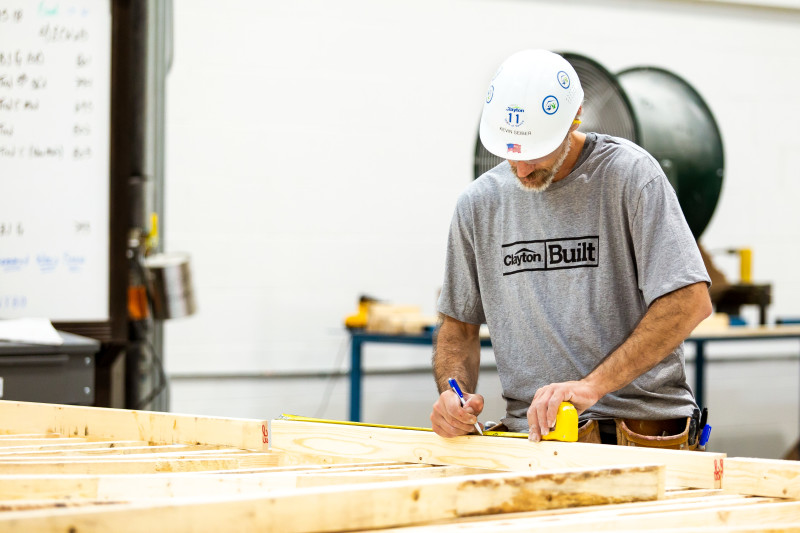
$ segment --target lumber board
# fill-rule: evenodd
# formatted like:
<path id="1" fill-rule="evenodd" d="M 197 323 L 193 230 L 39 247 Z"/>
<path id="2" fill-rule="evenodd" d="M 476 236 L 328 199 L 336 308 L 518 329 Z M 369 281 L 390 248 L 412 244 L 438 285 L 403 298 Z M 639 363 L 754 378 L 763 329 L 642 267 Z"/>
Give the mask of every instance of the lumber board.
<path id="1" fill-rule="evenodd" d="M 279 457 L 279 466 L 299 466 L 297 467 L 316 465 L 329 465 L 355 463 L 359 462 L 367 464 L 375 462 L 379 460 L 374 458 L 325 454 L 312 454 L 304 452 L 295 452 L 280 450 Z M 391 459 L 380 459 L 380 460 L 395 463 L 404 462 Z"/>
<path id="2" fill-rule="evenodd" d="M 665 497 L 665 499 L 694 498 L 713 496 L 718 496 L 726 493 L 720 489 L 671 489 L 667 486 Z"/>
<path id="3" fill-rule="evenodd" d="M 0 433 L 0 442 L 6 439 L 23 438 L 29 438 L 33 437 L 37 438 L 56 437 L 61 437 L 61 434 L 51 433 L 20 433 L 14 432 L 16 433 Z"/>
<path id="4" fill-rule="evenodd" d="M 425 465 L 412 465 L 389 465 L 366 467 L 348 465 L 343 467 L 304 469 L 267 469 L 263 471 L 238 475 L 205 473 L 201 476 L 191 473 L 123 474 L 114 475 L 102 474 L 0 475 L 0 502 L 27 498 L 71 500 L 77 498 L 107 501 L 140 500 L 151 500 L 177 498 L 192 498 L 212 494 L 216 497 L 257 493 L 290 488 L 361 483 L 376 481 L 451 477 L 476 474 L 475 469 L 466 469 L 462 467 L 429 467 Z"/>
<path id="5" fill-rule="evenodd" d="M 389 469 L 404 466 L 393 463 L 374 463 L 366 465 L 358 463 L 338 465 L 317 465 L 282 467 L 267 467 L 253 470 L 233 469 L 222 471 L 203 472 L 202 476 L 192 473 L 118 474 L 12 474 L 0 475 L 0 501 L 34 497 L 40 499 L 64 499 L 85 498 L 99 500 L 132 499 L 156 499 L 160 497 L 192 496 L 198 493 L 207 494 L 215 485 L 214 494 L 243 493 L 251 486 L 255 489 L 270 488 L 286 488 L 289 484 L 286 479 L 326 472 L 369 471 Z M 462 470 L 454 470 L 451 475 L 463 475 Z M 418 465 L 425 468 L 432 468 L 427 465 Z M 232 472 L 240 475 L 231 476 Z"/>
<path id="6" fill-rule="evenodd" d="M 656 526 L 663 529 L 690 528 L 696 531 L 710 527 L 728 527 L 732 525 L 762 527 L 780 522 L 797 523 L 800 519 L 800 502 L 788 502 L 786 503 L 759 503 L 751 505 L 744 505 L 740 503 L 688 510 L 677 509 L 660 512 L 652 512 L 645 515 L 635 513 L 615 515 L 603 512 L 588 518 L 584 516 L 582 520 L 566 517 L 558 520 L 558 530 L 563 532 L 584 531 L 588 528 L 594 531 L 603 531 L 648 530 Z M 515 527 L 507 529 L 498 523 L 497 532 L 514 531 L 524 531 L 539 532 L 552 531 L 552 524 L 520 521 Z"/>
<path id="7" fill-rule="evenodd" d="M 595 444 L 544 441 L 537 443 L 522 439 L 470 435 L 447 439 L 430 432 L 385 428 L 353 426 L 286 420 L 272 420 L 270 432 L 273 449 L 310 455 L 337 455 L 345 457 L 369 457 L 375 459 L 389 459 L 406 462 L 418 462 L 478 467 L 496 470 L 535 471 L 552 469 L 638 463 L 666 465 L 666 484 L 698 488 L 720 488 L 725 454 L 630 447 L 620 447 Z"/>
<path id="8" fill-rule="evenodd" d="M 418 527 L 407 527 L 388 530 L 400 533 L 457 533 L 488 530 L 500 533 L 523 532 L 542 533 L 556 531 L 560 533 L 595 531 L 650 531 L 655 529 L 704 532 L 711 528 L 751 527 L 762 528 L 779 523 L 792 524 L 800 523 L 800 502 L 793 501 L 776 503 L 755 498 L 750 504 L 747 499 L 728 503 L 700 502 L 681 505 L 663 505 L 659 502 L 648 502 L 639 504 L 613 505 L 583 509 L 572 509 L 569 514 L 546 511 L 508 515 L 501 520 L 468 519 Z M 358 531 L 374 531 L 371 529 L 362 529 Z"/>
<path id="9" fill-rule="evenodd" d="M 800 532 L 800 526 L 792 523 L 784 523 L 782 524 L 757 525 L 741 526 L 716 526 L 691 529 L 700 533 L 796 533 Z M 687 528 L 673 528 L 665 529 L 657 528 L 648 531 L 651 533 L 675 533 L 687 531 Z"/>
<path id="10" fill-rule="evenodd" d="M 479 472 L 484 469 L 478 469 L 454 466 L 439 466 L 421 469 L 404 466 L 399 467 L 380 469 L 345 471 L 308 472 L 298 475 L 295 484 L 297 488 L 333 485 L 347 485 L 355 483 L 374 483 L 379 482 L 448 477 L 472 475 L 479 473 L 487 473 L 487 471 Z"/>
<path id="11" fill-rule="evenodd" d="M 30 532 L 64 530 L 87 532 L 112 530 L 121 533 L 146 530 L 156 523 L 161 530 L 181 529 L 197 532 L 227 530 L 233 523 L 238 530 L 300 531 L 335 531 L 404 525 L 457 517 L 630 501 L 653 500 L 664 494 L 664 467 L 654 465 L 639 466 L 557 471 L 540 473 L 503 473 L 438 479 L 351 485 L 348 491 L 333 487 L 280 491 L 266 496 L 160 504 L 111 505 L 78 510 L 16 511 L 0 514 L 0 530 Z"/>
<path id="12" fill-rule="evenodd" d="M 84 438 L 70 437 L 54 438 L 50 437 L 46 438 L 32 437 L 27 438 L 5 439 L 0 443 L 0 451 L 9 447 L 31 446 L 40 445 L 65 444 L 78 444 L 87 443 L 88 439 Z"/>
<path id="13" fill-rule="evenodd" d="M 277 465 L 280 459 L 276 454 L 268 453 L 239 455 L 177 458 L 148 456 L 141 458 L 132 458 L 128 456 L 120 458 L 105 458 L 33 460 L 17 460 L 0 462 L 0 474 L 89 474 L 112 473 L 122 474 L 129 473 L 184 472 L 191 472 L 264 466 Z"/>
<path id="14" fill-rule="evenodd" d="M 793 461 L 747 458 L 731 458 L 726 461 L 723 489 L 738 493 L 785 498 L 800 498 L 800 463 Z"/>
<path id="15" fill-rule="evenodd" d="M 287 471 L 294 470 L 305 470 L 311 468 L 329 468 L 352 465 L 374 465 L 378 463 L 365 461 L 361 462 L 348 462 L 343 460 L 338 462 L 330 462 L 314 464 L 307 464 L 299 465 L 295 464 L 285 465 L 279 461 L 279 466 L 271 467 L 245 468 L 215 470 L 217 471 L 207 471 L 203 474 L 244 474 L 270 472 L 283 470 Z M 402 463 L 392 462 L 387 462 L 386 464 L 398 465 Z M 432 465 L 422 465 L 425 466 L 434 466 Z"/>
<path id="16" fill-rule="evenodd" d="M 219 454 L 226 453 L 242 453 L 240 449 L 226 447 L 199 445 L 189 445 L 177 444 L 148 446 L 144 442 L 137 445 L 123 446 L 116 447 L 112 446 L 75 448 L 37 449 L 12 449 L 8 451 L 0 448 L 0 462 L 10 459 L 17 458 L 75 457 L 87 456 L 142 455 L 158 454 L 163 455 L 187 455 L 208 454 L 212 452 Z"/>
<path id="17" fill-rule="evenodd" d="M 69 507 L 82 507 L 94 505 L 107 505 L 109 502 L 84 499 L 73 499 L 66 502 L 55 502 L 51 500 L 17 500 L 10 502 L 0 502 L 0 512 L 53 509 Z"/>
<path id="18" fill-rule="evenodd" d="M 61 444 L 27 445 L 29 446 L 13 446 L 0 448 L 0 454 L 19 452 L 52 451 L 68 453 L 74 450 L 110 448 L 116 448 L 142 446 L 148 446 L 148 442 L 138 441 L 117 441 L 111 440 L 109 441 L 97 441 Z"/>
<path id="19" fill-rule="evenodd" d="M 0 400 L 0 431 L 7 432 L 13 430 L 22 433 L 55 433 L 70 437 L 91 437 L 121 440 L 135 440 L 161 444 L 181 443 L 186 444 L 208 444 L 230 446 L 242 449 L 269 451 L 268 420 L 210 417 L 92 407 L 83 407 Z"/>
<path id="20" fill-rule="evenodd" d="M 514 513 L 503 517 L 504 522 L 520 522 L 524 524 L 544 522 L 555 524 L 559 521 L 567 518 L 580 521 L 583 515 L 587 523 L 598 517 L 605 519 L 616 516 L 626 515 L 649 515 L 654 518 L 657 513 L 674 512 L 682 512 L 701 509 L 710 509 L 733 505 L 754 505 L 766 503 L 773 503 L 776 499 L 744 496 L 737 494 L 725 494 L 720 492 L 711 498 L 707 497 L 687 498 L 679 500 L 661 499 L 652 501 L 625 503 L 610 505 L 589 506 L 569 509 L 569 516 L 562 510 L 546 510 Z M 438 524 L 434 530 L 438 533 L 447 533 L 455 531 L 481 529 L 496 523 L 496 517 L 487 516 L 461 518 Z M 402 528 L 403 533 L 421 533 L 431 526 L 412 526 Z M 520 524 L 509 524 L 505 527 L 517 528 Z"/>

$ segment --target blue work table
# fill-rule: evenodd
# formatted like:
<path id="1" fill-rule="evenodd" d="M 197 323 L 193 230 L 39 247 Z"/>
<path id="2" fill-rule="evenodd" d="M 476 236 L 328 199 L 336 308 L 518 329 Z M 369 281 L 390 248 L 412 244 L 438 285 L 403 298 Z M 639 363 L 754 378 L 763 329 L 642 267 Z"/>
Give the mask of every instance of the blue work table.
<path id="1" fill-rule="evenodd" d="M 693 343 L 695 347 L 695 386 L 694 391 L 697 404 L 702 408 L 705 403 L 704 395 L 705 381 L 706 344 L 710 342 L 731 341 L 753 341 L 787 339 L 800 339 L 800 326 L 786 325 L 779 326 L 762 326 L 752 327 L 744 326 L 730 327 L 717 330 L 695 331 L 686 339 L 685 343 Z"/>
<path id="2" fill-rule="evenodd" d="M 694 391 L 696 400 L 699 406 L 704 407 L 705 383 L 706 345 L 710 342 L 729 341 L 752 341 L 800 338 L 800 326 L 760 326 L 756 327 L 733 327 L 716 330 L 694 331 L 685 342 L 695 344 L 695 382 Z M 417 334 L 387 334 L 367 332 L 359 329 L 349 330 L 351 338 L 350 397 L 350 421 L 361 421 L 362 357 L 362 351 L 364 343 L 377 343 L 422 345 L 433 346 L 433 332 Z M 490 338 L 481 338 L 481 347 L 491 347 Z"/>

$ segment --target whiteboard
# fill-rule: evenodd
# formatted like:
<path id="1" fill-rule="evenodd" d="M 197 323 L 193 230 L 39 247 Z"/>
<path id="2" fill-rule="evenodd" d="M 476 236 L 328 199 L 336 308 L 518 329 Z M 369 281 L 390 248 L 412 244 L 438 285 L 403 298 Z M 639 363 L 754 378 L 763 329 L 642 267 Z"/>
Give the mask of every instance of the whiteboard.
<path id="1" fill-rule="evenodd" d="M 45 317 L 53 321 L 103 321 L 109 319 L 109 236 L 111 44 L 111 0 L 28 1 L 0 0 L 0 318 Z"/>

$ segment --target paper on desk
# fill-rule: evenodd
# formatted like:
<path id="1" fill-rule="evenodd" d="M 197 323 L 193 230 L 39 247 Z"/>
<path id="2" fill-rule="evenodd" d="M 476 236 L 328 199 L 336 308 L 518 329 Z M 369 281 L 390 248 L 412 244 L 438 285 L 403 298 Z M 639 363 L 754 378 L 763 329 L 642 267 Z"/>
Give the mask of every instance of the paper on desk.
<path id="1" fill-rule="evenodd" d="M 0 320 L 0 340 L 15 342 L 34 344 L 53 345 L 62 345 L 64 341 L 48 319 L 42 318 L 20 318 L 18 319 L 12 319 Z"/>

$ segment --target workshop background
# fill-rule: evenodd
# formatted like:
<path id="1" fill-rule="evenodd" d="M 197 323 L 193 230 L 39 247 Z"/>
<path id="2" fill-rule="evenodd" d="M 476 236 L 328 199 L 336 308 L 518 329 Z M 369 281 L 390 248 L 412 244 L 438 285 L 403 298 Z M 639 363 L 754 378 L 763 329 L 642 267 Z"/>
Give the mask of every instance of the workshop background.
<path id="1" fill-rule="evenodd" d="M 708 449 L 739 456 L 800 458 L 800 248 L 800 176 L 791 158 L 800 109 L 800 0 L 618 0 L 601 2 L 525 0 L 298 0 L 291 2 L 243 0 L 71 0 L 64 2 L 0 1 L 0 320 L 0 398 L 259 419 L 289 414 L 358 421 L 351 404 L 351 348 L 360 337 L 345 326 L 358 318 L 365 295 L 390 306 L 369 308 L 367 329 L 410 331 L 435 322 L 436 299 L 443 280 L 447 234 L 456 199 L 487 163 L 476 137 L 489 81 L 504 58 L 524 48 L 545 48 L 565 53 L 581 76 L 587 93 L 583 129 L 622 123 L 628 94 L 645 148 L 652 151 L 672 182 L 691 226 L 712 260 L 716 308 L 732 316 L 715 315 L 700 328 L 753 333 L 760 322 L 788 338 L 715 342 L 705 344 L 704 401 L 713 430 Z M 364 344 L 361 421 L 426 427 L 437 393 L 431 374 L 429 345 Z M 482 421 L 501 419 L 505 408 L 490 347 L 483 349 L 479 391 L 487 399 Z M 701 348 L 695 335 L 687 345 L 687 378 L 693 387 Z M 656 155 L 657 143 L 676 145 Z M 604 83 L 618 92 L 592 91 Z"/>
<path id="2" fill-rule="evenodd" d="M 701 242 L 730 281 L 739 280 L 738 257 L 720 252 L 726 249 L 752 248 L 754 281 L 773 284 L 767 321 L 800 315 L 800 209 L 800 182 L 794 156 L 796 117 L 800 116 L 800 2 L 629 1 L 443 0 L 366 0 L 270 2 L 193 0 L 174 3 L 174 61 L 166 83 L 165 250 L 190 252 L 198 310 L 194 316 L 165 323 L 164 362 L 171 381 L 171 411 L 237 417 L 275 417 L 284 412 L 338 419 L 347 418 L 349 350 L 343 319 L 354 312 L 362 293 L 391 303 L 414 305 L 432 314 L 442 280 L 448 227 L 457 196 L 473 178 L 474 150 L 483 98 L 494 71 L 505 57 L 523 48 L 545 48 L 588 56 L 612 72 L 643 65 L 663 68 L 685 79 L 704 98 L 719 126 L 725 150 L 725 172 L 719 203 Z M 790 341 L 709 345 L 707 403 L 713 430 L 710 448 L 736 455 L 780 457 L 798 435 L 798 345 Z M 430 348 L 372 345 L 365 349 L 363 421 L 426 426 L 436 392 L 429 370 Z M 484 418 L 501 418 L 503 409 L 496 373 L 485 368 L 478 389 L 488 398 Z M 743 315 L 750 324 L 758 323 L 757 309 L 745 307 Z M 687 345 L 689 382 L 693 382 L 692 347 Z M 491 366 L 491 350 L 484 350 L 484 364 Z"/>

